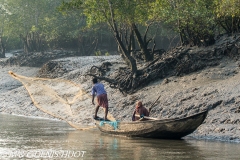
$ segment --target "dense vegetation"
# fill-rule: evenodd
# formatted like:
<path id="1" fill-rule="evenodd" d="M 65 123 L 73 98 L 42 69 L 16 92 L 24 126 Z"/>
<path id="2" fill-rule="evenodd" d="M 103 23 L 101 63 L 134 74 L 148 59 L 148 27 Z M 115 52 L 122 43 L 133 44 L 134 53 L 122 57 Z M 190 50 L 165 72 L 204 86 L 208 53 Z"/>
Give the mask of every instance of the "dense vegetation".
<path id="1" fill-rule="evenodd" d="M 82 15 L 80 10 L 76 10 L 62 13 L 58 11 L 58 7 L 61 5 L 62 1 L 58 0 L 0 0 L 0 54 L 3 58 L 6 50 L 20 49 L 21 47 L 26 52 L 42 51 L 48 49 L 78 49 L 82 56 L 106 47 L 110 50 L 117 48 L 113 38 L 104 25 L 100 25 L 95 28 L 86 28 L 86 17 Z"/>
<path id="2" fill-rule="evenodd" d="M 182 45 L 192 45 L 204 46 L 213 44 L 215 36 L 219 34 L 239 32 L 240 24 L 240 4 L 239 0 L 215 0 L 211 1 L 205 0 L 137 0 L 67 0 L 63 1 L 57 0 L 45 0 L 41 1 L 37 0 L 0 0 L 0 40 L 1 56 L 4 55 L 5 50 L 24 48 L 25 52 L 40 51 L 49 48 L 77 48 L 82 55 L 86 55 L 104 48 L 107 50 L 114 50 L 118 46 L 126 60 L 134 63 L 129 54 L 135 54 L 138 49 L 143 54 L 142 58 L 148 61 L 152 60 L 156 47 L 161 48 L 168 49 L 168 46 L 173 38 L 180 39 Z M 168 44 L 161 42 L 168 40 Z"/>

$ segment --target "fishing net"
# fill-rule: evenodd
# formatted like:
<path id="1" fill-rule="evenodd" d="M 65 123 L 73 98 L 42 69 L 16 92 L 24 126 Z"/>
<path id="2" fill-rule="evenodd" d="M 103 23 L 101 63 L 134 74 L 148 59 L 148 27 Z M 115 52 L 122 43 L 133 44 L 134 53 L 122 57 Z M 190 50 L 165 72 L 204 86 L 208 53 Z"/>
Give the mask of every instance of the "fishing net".
<path id="1" fill-rule="evenodd" d="M 119 129 L 118 128 L 118 123 L 121 121 L 100 121 L 99 125 L 102 126 L 106 124 L 107 124 L 111 125 L 114 129 L 115 130 Z"/>
<path id="2" fill-rule="evenodd" d="M 91 105 L 91 97 L 80 85 L 67 80 L 59 79 L 35 78 L 31 77 L 27 77 L 16 74 L 9 70 L 10 75 L 21 82 L 28 92 L 35 106 L 44 112 L 52 116 L 65 121 L 74 128 L 78 129 L 83 130 L 95 127 L 95 126 L 84 128 L 81 122 L 83 121 L 83 115 L 88 116 L 88 119 L 92 119 L 92 115 L 89 112 L 89 107 L 87 107 Z M 109 112 L 108 119 L 115 120 Z M 91 108 L 94 109 L 95 107 Z"/>

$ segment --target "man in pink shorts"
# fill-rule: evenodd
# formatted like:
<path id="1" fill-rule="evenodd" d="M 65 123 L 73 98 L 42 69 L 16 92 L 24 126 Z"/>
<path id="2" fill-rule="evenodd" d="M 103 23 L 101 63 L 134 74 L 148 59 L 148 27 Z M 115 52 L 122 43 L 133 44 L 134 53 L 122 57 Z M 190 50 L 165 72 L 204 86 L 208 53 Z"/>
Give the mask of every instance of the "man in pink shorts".
<path id="1" fill-rule="evenodd" d="M 104 108 L 104 112 L 105 114 L 104 119 L 107 120 L 108 108 L 108 101 L 107 94 L 104 88 L 104 85 L 102 83 L 98 83 L 98 82 L 97 78 L 93 78 L 92 83 L 93 81 L 92 94 L 92 104 L 95 105 L 94 102 L 95 95 L 97 98 L 97 106 L 96 106 L 94 118 L 97 118 L 97 113 L 99 109 L 100 106 Z"/>

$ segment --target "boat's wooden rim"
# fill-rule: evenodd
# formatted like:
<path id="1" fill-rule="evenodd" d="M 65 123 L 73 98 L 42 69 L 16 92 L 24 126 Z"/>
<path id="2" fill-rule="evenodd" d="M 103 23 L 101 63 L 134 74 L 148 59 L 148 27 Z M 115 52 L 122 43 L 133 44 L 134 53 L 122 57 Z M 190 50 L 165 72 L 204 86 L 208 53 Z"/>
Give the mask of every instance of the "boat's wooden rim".
<path id="1" fill-rule="evenodd" d="M 164 123 L 168 122 L 177 121 L 188 119 L 194 117 L 205 113 L 209 111 L 208 110 L 204 110 L 204 111 L 188 116 L 187 117 L 177 118 L 162 119 L 158 119 L 143 121 L 125 121 L 127 122 L 123 121 L 121 123 L 121 121 L 118 123 L 130 124 L 145 123 L 150 123 L 148 122 L 155 123 Z M 101 121 L 98 120 L 94 120 L 99 122 Z"/>

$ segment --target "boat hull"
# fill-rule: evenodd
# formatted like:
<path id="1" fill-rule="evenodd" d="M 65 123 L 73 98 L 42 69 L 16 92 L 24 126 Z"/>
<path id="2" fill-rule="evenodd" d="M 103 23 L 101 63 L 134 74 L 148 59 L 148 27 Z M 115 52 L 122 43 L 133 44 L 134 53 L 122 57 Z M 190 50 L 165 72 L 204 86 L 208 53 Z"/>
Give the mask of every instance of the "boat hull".
<path id="1" fill-rule="evenodd" d="M 195 131 L 202 123 L 206 117 L 208 112 L 209 111 L 204 111 L 202 112 L 188 117 L 182 118 L 167 119 L 159 120 L 138 121 L 130 122 L 118 122 L 116 130 L 111 124 L 107 122 L 101 123 L 104 125 L 100 125 L 100 120 L 96 120 L 96 124 L 100 131 L 106 133 L 115 135 L 119 135 L 131 137 L 143 137 L 150 138 L 171 139 L 179 139 Z"/>

